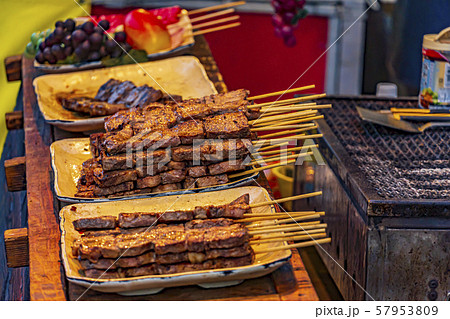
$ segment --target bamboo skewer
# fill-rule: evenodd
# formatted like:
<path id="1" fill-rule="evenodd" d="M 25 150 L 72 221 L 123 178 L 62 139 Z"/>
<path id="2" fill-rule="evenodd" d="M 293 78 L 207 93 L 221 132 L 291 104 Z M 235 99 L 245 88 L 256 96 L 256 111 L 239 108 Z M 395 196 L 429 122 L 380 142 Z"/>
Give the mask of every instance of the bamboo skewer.
<path id="1" fill-rule="evenodd" d="M 245 165 L 248 166 L 252 166 L 258 164 L 263 164 L 268 162 L 279 161 L 282 163 L 283 161 L 293 159 L 297 159 L 299 158 L 313 155 L 313 152 L 306 152 L 308 153 L 298 154 L 294 154 L 286 156 L 276 156 L 267 158 L 263 158 L 255 160 L 252 161 Z"/>
<path id="2" fill-rule="evenodd" d="M 315 88 L 315 85 L 307 85 L 309 86 L 305 86 L 297 88 L 286 90 L 279 91 L 265 94 L 260 95 L 251 97 L 248 97 L 247 100 L 252 100 L 261 99 L 273 96 L 281 95 L 291 93 L 309 89 Z"/>
<path id="3" fill-rule="evenodd" d="M 256 154 L 261 151 L 265 151 L 271 149 L 284 146 L 289 145 L 289 143 L 288 142 L 284 142 L 282 143 L 276 144 L 264 147 L 258 148 L 259 149 L 254 152 Z"/>
<path id="4" fill-rule="evenodd" d="M 272 213 L 247 213 L 243 214 L 243 218 L 258 217 L 267 217 L 271 216 L 273 219 L 280 218 L 287 218 L 282 216 L 300 216 L 314 214 L 319 213 L 315 211 L 306 211 L 292 212 L 288 212 L 280 211 L 282 212 Z"/>
<path id="5" fill-rule="evenodd" d="M 300 128 L 298 129 L 285 131 L 272 133 L 260 136 L 258 136 L 258 139 L 264 139 L 264 138 L 280 136 L 297 133 L 311 130 L 317 128 L 317 125 L 313 124 L 312 126 L 309 126 L 305 128 Z"/>
<path id="6" fill-rule="evenodd" d="M 329 243 L 331 242 L 331 238 L 323 238 L 325 239 L 321 239 L 310 241 L 304 242 L 296 244 L 284 245 L 284 246 L 268 248 L 259 250 L 254 250 L 255 254 L 260 254 L 264 253 L 273 252 L 281 250 L 288 250 L 292 248 L 301 248 L 315 245 L 320 244 L 324 244 Z"/>
<path id="7" fill-rule="evenodd" d="M 259 222 L 260 221 L 271 220 L 276 224 L 285 223 L 286 220 L 297 221 L 296 218 L 304 218 L 303 220 L 318 218 L 322 215 L 321 214 L 313 212 L 313 213 L 306 215 L 295 216 L 290 215 L 289 216 L 280 218 L 280 217 L 267 216 L 255 217 L 244 218 L 238 221 L 241 223 Z M 258 227 L 261 225 L 255 226 L 257 225 L 248 225 L 248 227 Z"/>
<path id="8" fill-rule="evenodd" d="M 285 113 L 278 115 L 265 114 L 260 117 L 256 120 L 248 121 L 249 124 L 253 126 L 255 125 L 259 125 L 262 123 L 280 120 L 282 120 L 294 118 L 300 118 L 317 114 L 318 110 L 309 110 L 305 111 L 301 111 L 289 113 Z"/>
<path id="9" fill-rule="evenodd" d="M 258 108 L 262 108 L 266 106 L 268 107 L 285 105 L 299 102 L 306 101 L 314 99 L 318 99 L 326 96 L 325 92 L 322 94 L 317 94 L 299 97 L 290 99 L 282 100 L 271 102 L 269 102 L 258 104 L 248 106 L 249 109 Z"/>
<path id="10" fill-rule="evenodd" d="M 295 225 L 291 224 L 283 225 L 260 225 L 248 228 L 250 232 L 251 231 L 255 231 L 274 230 L 281 232 L 285 231 L 284 229 L 288 228 L 290 229 L 294 227 L 294 229 L 298 231 L 300 228 L 300 230 L 305 227 L 323 225 L 325 224 L 320 224 L 320 221 L 311 221 L 313 222 L 308 222 L 296 223 Z M 295 229 L 296 226 L 298 228 L 296 229 Z"/>
<path id="11" fill-rule="evenodd" d="M 235 22 L 237 23 L 234 23 L 217 27 L 198 31 L 192 33 L 192 36 L 195 36 L 204 34 L 217 31 L 223 30 L 239 26 L 242 24 L 239 22 Z"/>
<path id="12" fill-rule="evenodd" d="M 277 126 L 289 124 L 294 124 L 311 122 L 316 119 L 317 119 L 317 116 L 322 116 L 323 118 L 323 115 L 311 114 L 313 115 L 308 115 L 295 117 L 291 118 L 283 118 L 266 122 L 258 123 L 252 125 L 252 128 L 265 127 Z"/>
<path id="13" fill-rule="evenodd" d="M 250 208 L 254 208 L 264 206 L 283 203 L 300 199 L 303 199 L 312 197 L 322 195 L 322 191 L 318 191 L 316 192 L 315 192 L 288 197 L 276 200 L 268 201 L 260 203 L 258 203 L 250 204 Z"/>
<path id="14" fill-rule="evenodd" d="M 232 7 L 238 6 L 246 4 L 246 2 L 244 1 L 236 1 L 238 2 L 234 2 L 217 5 L 207 7 L 188 11 L 188 15 L 192 15 L 200 13 L 218 10 L 227 8 Z"/>
<path id="15" fill-rule="evenodd" d="M 299 241 L 311 239 L 322 238 L 327 236 L 326 233 L 318 233 L 309 235 L 307 235 L 293 236 L 289 238 L 283 237 L 268 239 L 263 239 L 255 241 L 250 242 L 252 245 L 259 244 L 275 242 L 295 241 Z"/>
<path id="16" fill-rule="evenodd" d="M 228 176 L 229 178 L 233 178 L 247 175 L 262 171 L 268 169 L 274 168 L 280 166 L 287 165 L 295 162 L 297 160 L 289 160 L 285 163 L 278 163 L 269 165 L 262 167 L 260 167 L 234 174 Z"/>
<path id="17" fill-rule="evenodd" d="M 318 148 L 318 144 L 314 144 L 316 145 L 311 145 L 295 147 L 286 149 L 283 149 L 283 151 L 290 152 L 292 152 L 300 150 L 301 151 L 306 148 L 307 149 L 309 149 Z M 281 150 L 274 150 L 276 151 L 271 151 L 259 152 L 258 155 L 263 156 L 271 155 L 275 154 L 279 154 Z"/>
<path id="18" fill-rule="evenodd" d="M 281 126 L 295 124 L 313 121 L 314 120 L 322 119 L 325 117 L 322 115 L 318 115 L 320 116 L 317 116 L 302 118 L 294 120 L 288 121 L 275 122 L 263 123 L 266 125 L 262 126 L 258 126 L 257 128 L 263 127 L 265 131 L 266 130 L 270 130 L 275 129 L 279 126 Z M 254 128 L 250 129 L 253 131 L 258 131 Z"/>
<path id="19" fill-rule="evenodd" d="M 276 233 L 292 231 L 296 231 L 303 230 L 301 231 L 313 229 L 326 228 L 328 224 L 312 224 L 310 225 L 301 226 L 297 225 L 288 227 L 279 227 L 271 229 L 255 230 L 249 230 L 248 233 L 253 236 L 256 235 L 265 234 Z"/>
<path id="20" fill-rule="evenodd" d="M 261 109 L 260 112 L 268 113 L 285 112 L 300 110 L 319 109 L 325 109 L 332 108 L 332 104 L 322 104 L 311 103 L 307 104 L 292 104 L 292 106 L 289 105 L 277 107 L 269 107 Z"/>
<path id="21" fill-rule="evenodd" d="M 196 22 L 205 20 L 219 16 L 224 15 L 235 12 L 235 9 L 233 8 L 229 9 L 227 9 L 225 10 L 219 11 L 209 14 L 190 19 L 191 24 L 195 23 Z"/>
<path id="22" fill-rule="evenodd" d="M 236 20 L 240 18 L 240 17 L 236 15 L 234 16 L 228 17 L 207 22 L 196 25 L 192 25 L 192 28 L 195 29 L 199 29 L 205 27 L 223 23 Z"/>
<path id="23" fill-rule="evenodd" d="M 281 142 L 288 141 L 301 140 L 313 138 L 319 138 L 323 136 L 323 134 L 313 134 L 309 135 L 302 135 L 285 137 L 281 138 L 271 139 L 260 140 L 252 141 L 252 143 L 253 145 L 264 144 L 268 142 Z"/>
<path id="24" fill-rule="evenodd" d="M 302 231 L 294 232 L 288 232 L 279 234 L 279 233 L 264 234 L 264 236 L 257 235 L 253 237 L 250 238 L 250 242 L 254 240 L 260 240 L 265 239 L 278 238 L 283 237 L 287 242 L 289 239 L 289 237 L 303 235 L 308 234 L 312 234 L 325 232 L 326 228 L 321 228 L 317 229 L 314 229 Z"/>
<path id="25" fill-rule="evenodd" d="M 265 131 L 270 130 L 278 130 L 295 129 L 301 127 L 313 126 L 316 124 L 312 123 L 305 123 L 307 124 L 291 125 L 281 125 L 273 126 L 268 129 L 265 127 L 263 127 L 251 128 L 250 131 L 255 132 Z"/>

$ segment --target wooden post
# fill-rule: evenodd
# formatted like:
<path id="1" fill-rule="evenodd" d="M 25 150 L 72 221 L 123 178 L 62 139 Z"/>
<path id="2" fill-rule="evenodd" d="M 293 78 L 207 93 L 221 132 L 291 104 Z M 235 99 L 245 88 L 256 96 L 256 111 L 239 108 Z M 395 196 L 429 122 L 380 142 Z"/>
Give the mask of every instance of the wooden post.
<path id="1" fill-rule="evenodd" d="M 12 268 L 21 267 L 25 267 L 29 265 L 28 235 L 28 228 L 19 228 L 17 229 L 12 229 L 4 231 L 4 239 L 5 247 L 7 262 L 7 266 Z"/>
<path id="2" fill-rule="evenodd" d="M 14 112 L 9 112 L 5 114 L 5 120 L 7 129 L 10 130 L 20 129 L 23 128 L 23 112 L 21 111 L 12 111 Z"/>
<path id="3" fill-rule="evenodd" d="M 12 192 L 17 191 L 26 190 L 26 157 L 17 157 L 5 161 L 4 163 L 6 179 L 8 190 Z"/>
<path id="4" fill-rule="evenodd" d="M 20 80 L 22 79 L 22 55 L 17 55 L 15 56 L 11 56 L 4 59 L 5 68 L 6 72 L 7 80 L 8 82 Z"/>

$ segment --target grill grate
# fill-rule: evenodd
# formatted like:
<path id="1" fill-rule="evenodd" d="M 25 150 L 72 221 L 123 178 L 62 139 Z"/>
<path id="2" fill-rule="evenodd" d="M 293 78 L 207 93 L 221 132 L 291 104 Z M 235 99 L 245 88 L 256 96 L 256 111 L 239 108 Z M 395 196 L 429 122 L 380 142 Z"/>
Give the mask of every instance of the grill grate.
<path id="1" fill-rule="evenodd" d="M 388 100 L 372 98 L 328 98 L 319 102 L 324 103 L 331 103 L 334 107 L 329 110 L 323 110 L 325 121 L 355 163 L 364 174 L 369 184 L 377 193 L 381 197 L 387 199 L 450 199 L 450 129 L 440 128 L 430 129 L 421 134 L 415 134 L 405 133 L 375 124 L 364 122 L 360 119 L 355 107 L 360 106 L 372 110 L 388 109 L 392 107 L 403 108 L 418 108 L 417 101 L 408 99 Z"/>

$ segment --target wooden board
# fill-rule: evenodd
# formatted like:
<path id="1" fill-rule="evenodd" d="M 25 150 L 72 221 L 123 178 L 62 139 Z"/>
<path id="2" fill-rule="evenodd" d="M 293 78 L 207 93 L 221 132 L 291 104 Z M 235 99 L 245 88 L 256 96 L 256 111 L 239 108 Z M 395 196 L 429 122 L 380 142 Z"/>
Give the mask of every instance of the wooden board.
<path id="1" fill-rule="evenodd" d="M 36 98 L 31 86 L 31 79 L 37 75 L 32 67 L 30 60 L 24 59 L 23 69 L 24 91 L 24 126 L 26 133 L 26 156 L 29 223 L 30 261 L 30 299 L 35 300 L 65 300 L 67 295 L 67 299 L 72 300 L 223 300 L 318 300 L 317 295 L 310 281 L 298 252 L 294 250 L 291 262 L 269 275 L 259 278 L 245 281 L 239 285 L 232 287 L 213 289 L 205 289 L 194 286 L 179 288 L 169 288 L 156 295 L 136 297 L 126 297 L 115 294 L 108 294 L 100 293 L 90 290 L 85 293 L 85 288 L 69 283 L 65 288 L 65 282 L 60 263 L 59 257 L 60 249 L 59 244 L 60 234 L 57 222 L 57 213 L 62 205 L 55 201 L 51 189 L 51 178 L 49 148 L 50 143 L 56 139 L 81 136 L 73 133 L 62 132 L 58 129 L 53 129 L 44 123 L 36 104 Z M 199 58 L 206 70 L 209 77 L 214 83 L 219 92 L 225 92 L 226 88 L 205 39 L 201 36 L 196 38 L 196 43 L 191 53 Z M 271 191 L 266 178 L 262 175 L 253 185 L 259 185 Z"/>

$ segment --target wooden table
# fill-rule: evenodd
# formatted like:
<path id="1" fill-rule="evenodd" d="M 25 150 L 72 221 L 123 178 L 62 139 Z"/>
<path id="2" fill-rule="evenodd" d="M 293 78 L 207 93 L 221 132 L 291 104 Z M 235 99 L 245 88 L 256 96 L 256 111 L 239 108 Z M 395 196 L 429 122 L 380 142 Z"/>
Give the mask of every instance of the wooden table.
<path id="1" fill-rule="evenodd" d="M 53 175 L 51 170 L 49 146 L 53 141 L 64 138 L 81 136 L 76 134 L 65 132 L 46 124 L 38 108 L 32 84 L 33 79 L 39 75 L 33 66 L 33 62 L 28 59 L 23 59 L 22 66 L 22 74 L 24 97 L 23 124 L 25 132 L 25 151 L 26 181 L 28 212 L 28 243 L 30 275 L 30 300 L 77 300 L 81 294 L 83 300 L 270 300 L 319 300 L 297 251 L 293 249 L 291 261 L 272 273 L 263 277 L 245 281 L 241 284 L 233 287 L 210 289 L 205 289 L 194 286 L 175 288 L 169 288 L 156 295 L 133 297 L 126 297 L 115 294 L 106 294 L 90 290 L 84 293 L 85 288 L 67 282 L 62 265 L 60 255 L 60 233 L 58 221 L 58 213 L 63 204 L 58 201 L 53 192 Z M 191 53 L 199 58 L 206 70 L 209 77 L 219 92 L 223 92 L 227 89 L 207 44 L 203 37 L 198 37 Z M 271 192 L 265 177 L 261 176 L 255 185 L 260 184 Z"/>

